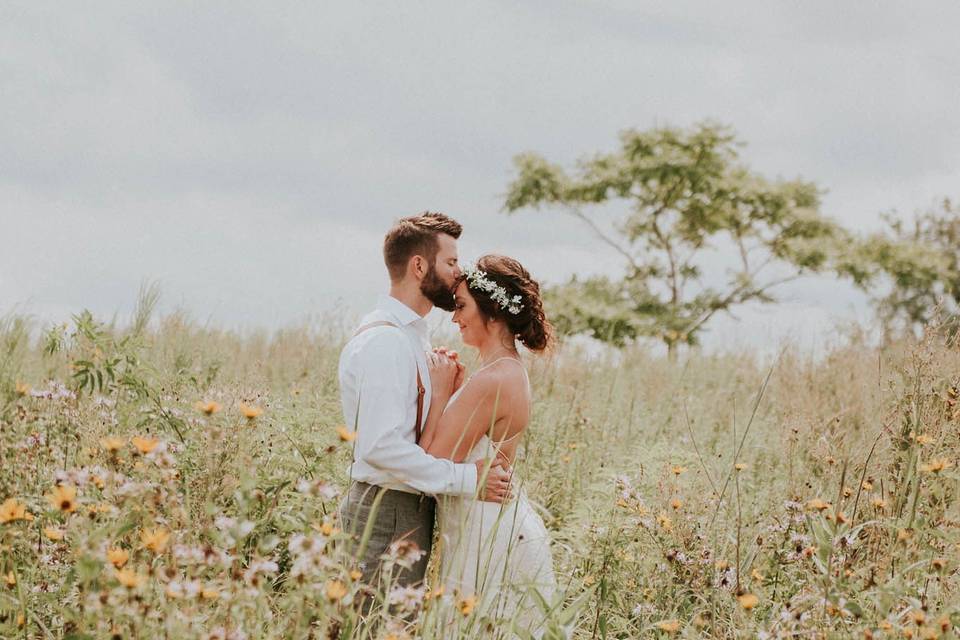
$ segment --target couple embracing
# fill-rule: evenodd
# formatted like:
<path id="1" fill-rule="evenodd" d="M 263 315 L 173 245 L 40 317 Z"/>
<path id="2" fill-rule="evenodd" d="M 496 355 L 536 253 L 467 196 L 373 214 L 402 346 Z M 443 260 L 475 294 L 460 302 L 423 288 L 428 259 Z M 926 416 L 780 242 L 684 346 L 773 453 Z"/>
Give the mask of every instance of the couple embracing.
<path id="1" fill-rule="evenodd" d="M 536 589 L 549 603 L 556 586 L 548 535 L 512 470 L 518 446 L 531 417 L 531 389 L 516 343 L 538 353 L 547 349 L 553 332 L 544 314 L 538 284 L 516 260 L 492 254 L 480 258 L 475 267 L 460 267 L 456 248 L 462 226 L 444 214 L 430 212 L 400 219 L 385 236 L 383 252 L 391 289 L 365 318 L 343 349 L 338 369 L 345 423 L 356 430 L 350 488 L 339 507 L 344 531 L 370 535 L 358 561 L 364 582 L 376 588 L 380 579 L 382 554 L 401 544 L 416 561 L 393 577 L 401 587 L 422 587 L 432 548 L 444 592 L 473 602 L 484 616 L 518 624 L 536 634 L 539 608 L 529 589 Z M 431 348 L 424 316 L 435 306 L 452 312 L 464 344 L 479 351 L 480 366 L 468 375 L 456 352 Z M 439 527 L 439 550 L 434 545 L 434 523 Z"/>

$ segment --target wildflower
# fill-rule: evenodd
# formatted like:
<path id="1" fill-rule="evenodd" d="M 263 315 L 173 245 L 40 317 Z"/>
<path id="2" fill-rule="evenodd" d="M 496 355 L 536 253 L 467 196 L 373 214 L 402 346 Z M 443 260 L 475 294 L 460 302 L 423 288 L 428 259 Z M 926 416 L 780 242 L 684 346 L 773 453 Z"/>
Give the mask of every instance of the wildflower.
<path id="1" fill-rule="evenodd" d="M 819 498 L 815 498 L 808 501 L 806 505 L 807 509 L 812 511 L 815 510 L 821 512 L 827 509 L 831 506 L 830 503 L 826 502 Z"/>
<path id="2" fill-rule="evenodd" d="M 473 611 L 477 602 L 477 598 L 474 594 L 458 601 L 457 606 L 463 616 L 469 616 Z"/>
<path id="3" fill-rule="evenodd" d="M 123 548 L 114 547 L 107 550 L 107 559 L 115 568 L 120 569 L 126 564 L 129 558 L 129 552 Z"/>
<path id="4" fill-rule="evenodd" d="M 146 577 L 130 569 L 123 569 L 119 570 L 115 570 L 114 575 L 121 585 L 129 589 L 134 589 L 143 583 L 146 579 Z"/>
<path id="5" fill-rule="evenodd" d="M 426 554 L 415 542 L 408 540 L 401 539 L 390 544 L 388 548 L 387 553 L 382 556 L 385 560 L 395 563 L 403 567 L 410 568 Z"/>
<path id="6" fill-rule="evenodd" d="M 330 536 L 334 534 L 338 531 L 332 524 L 328 522 L 324 522 L 317 528 L 321 533 L 326 536 Z"/>
<path id="7" fill-rule="evenodd" d="M 852 494 L 852 488 L 848 487 L 843 487 L 842 494 L 843 492 L 844 497 L 850 497 Z"/>
<path id="8" fill-rule="evenodd" d="M 671 503 L 671 507 L 675 510 L 678 510 L 682 507 L 683 503 L 679 498 L 674 498 Z"/>
<path id="9" fill-rule="evenodd" d="M 764 579 L 763 575 L 755 568 L 751 570 L 751 577 L 755 580 L 761 583 Z"/>
<path id="10" fill-rule="evenodd" d="M 217 600 L 220 596 L 219 590 L 213 587 L 204 587 L 200 592 L 200 597 L 205 600 Z"/>
<path id="11" fill-rule="evenodd" d="M 938 474 L 943 471 L 953 466 L 951 462 L 945 459 L 938 460 L 934 459 L 928 463 L 920 466 L 920 470 L 923 472 Z"/>
<path id="12" fill-rule="evenodd" d="M 17 581 L 13 571 L 9 571 L 7 575 L 5 576 L 4 580 L 8 587 L 11 588 L 15 587 Z"/>
<path id="13" fill-rule="evenodd" d="M 739 472 L 745 470 L 748 466 L 744 463 L 736 463 L 734 466 L 735 470 Z"/>
<path id="14" fill-rule="evenodd" d="M 941 636 L 941 632 L 934 627 L 927 627 L 925 626 L 920 628 L 919 632 L 921 640 L 935 640 Z"/>
<path id="15" fill-rule="evenodd" d="M 910 615 L 910 619 L 918 626 L 922 625 L 926 619 L 925 613 L 922 610 L 916 609 L 911 611 Z"/>
<path id="16" fill-rule="evenodd" d="M 861 486 L 863 490 L 867 491 L 871 491 L 873 488 L 873 484 L 868 480 L 864 480 Z"/>
<path id="17" fill-rule="evenodd" d="M 897 542 L 904 542 L 908 540 L 912 537 L 913 533 L 912 529 L 900 528 L 897 532 Z"/>
<path id="18" fill-rule="evenodd" d="M 883 511 L 886 507 L 886 500 L 878 497 L 872 500 L 872 506 L 879 511 Z"/>
<path id="19" fill-rule="evenodd" d="M 407 612 L 413 611 L 422 603 L 425 593 L 424 587 L 417 588 L 411 587 L 402 587 L 398 585 L 392 588 L 388 596 L 388 601 L 390 605 L 399 607 L 401 611 Z"/>
<path id="20" fill-rule="evenodd" d="M 947 562 L 945 558 L 938 558 L 940 557 L 931 559 L 931 565 L 935 570 L 940 571 L 945 568 Z"/>
<path id="21" fill-rule="evenodd" d="M 915 440 L 917 444 L 921 445 L 926 445 L 932 443 L 933 439 L 928 435 L 924 434 L 919 434 L 921 435 L 916 436 Z"/>
<path id="22" fill-rule="evenodd" d="M 571 455 L 566 454 L 561 456 L 561 461 L 565 464 L 570 463 L 572 459 Z"/>
<path id="23" fill-rule="evenodd" d="M 0 507 L 0 524 L 5 524 L 19 520 L 32 521 L 34 516 L 26 510 L 26 505 L 22 504 L 15 498 L 12 497 L 5 500 Z"/>
<path id="24" fill-rule="evenodd" d="M 244 403 L 240 403 L 239 406 L 240 411 L 248 421 L 253 421 L 263 413 L 263 409 L 261 407 L 254 405 L 248 405 Z"/>
<path id="25" fill-rule="evenodd" d="M 836 464 L 836 459 L 832 456 L 828 456 L 824 459 L 829 465 L 833 465 Z"/>
<path id="26" fill-rule="evenodd" d="M 662 631 L 672 634 L 677 633 L 680 628 L 680 622 L 675 619 L 671 619 L 667 620 L 658 621 L 655 626 Z"/>
<path id="27" fill-rule="evenodd" d="M 60 541 L 64 539 L 64 534 L 63 530 L 58 528 L 52 527 L 46 527 L 43 531 L 47 538 L 53 541 Z"/>
<path id="28" fill-rule="evenodd" d="M 131 442 L 141 455 L 146 455 L 153 451 L 159 444 L 159 440 L 155 438 L 136 436 L 131 439 Z"/>
<path id="29" fill-rule="evenodd" d="M 325 590 L 327 598 L 332 602 L 338 602 L 347 594 L 348 590 L 345 584 L 339 580 L 329 580 L 326 584 Z"/>
<path id="30" fill-rule="evenodd" d="M 141 531 L 140 537 L 144 547 L 157 554 L 162 554 L 167 545 L 170 536 L 170 532 L 162 527 L 158 527 Z"/>
<path id="31" fill-rule="evenodd" d="M 57 485 L 51 493 L 46 496 L 51 505 L 55 508 L 66 513 L 71 513 L 75 511 L 77 506 L 76 500 L 77 488 L 70 485 Z"/>
<path id="32" fill-rule="evenodd" d="M 209 416 L 220 411 L 222 407 L 220 404 L 215 401 L 197 401 L 194 406 L 199 411 Z"/>
<path id="33" fill-rule="evenodd" d="M 17 381 L 15 385 L 15 393 L 19 396 L 24 396 L 30 393 L 31 389 L 30 385 L 26 383 Z"/>
<path id="34" fill-rule="evenodd" d="M 345 426 L 341 425 L 336 427 L 336 431 L 341 441 L 348 442 L 352 442 L 356 437 L 356 432 L 352 432 L 348 430 Z"/>
<path id="35" fill-rule="evenodd" d="M 109 436 L 102 439 L 101 442 L 102 447 L 113 456 L 124 446 L 125 442 L 122 438 Z"/>
<path id="36" fill-rule="evenodd" d="M 844 524 L 848 522 L 848 518 L 843 511 L 838 510 L 835 514 L 835 519 L 838 524 Z"/>
<path id="37" fill-rule="evenodd" d="M 741 595 L 737 598 L 740 604 L 745 610 L 750 611 L 758 604 L 759 600 L 757 596 L 750 593 L 746 593 Z"/>
<path id="38" fill-rule="evenodd" d="M 352 580 L 356 581 L 361 579 L 363 575 L 361 571 L 355 569 L 350 571 L 349 575 Z"/>
<path id="39" fill-rule="evenodd" d="M 671 470 L 673 474 L 678 476 L 688 470 L 686 469 L 688 468 L 678 465 L 674 466 L 673 466 Z"/>
<path id="40" fill-rule="evenodd" d="M 672 521 L 665 513 L 661 512 L 657 517 L 657 522 L 661 528 L 662 528 L 666 531 L 672 531 Z"/>

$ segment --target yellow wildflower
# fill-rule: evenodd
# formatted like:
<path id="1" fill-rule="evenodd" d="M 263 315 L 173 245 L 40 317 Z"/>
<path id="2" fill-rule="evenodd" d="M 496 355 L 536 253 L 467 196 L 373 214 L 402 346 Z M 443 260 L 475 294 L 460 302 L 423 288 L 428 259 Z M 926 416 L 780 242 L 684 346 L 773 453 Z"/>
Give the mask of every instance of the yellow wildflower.
<path id="1" fill-rule="evenodd" d="M 263 413 L 263 409 L 261 407 L 254 405 L 248 405 L 244 403 L 240 403 L 239 406 L 240 411 L 249 421 L 253 421 Z"/>
<path id="2" fill-rule="evenodd" d="M 861 488 L 866 491 L 870 491 L 873 489 L 873 485 L 870 481 L 866 480 L 862 483 Z"/>
<path id="3" fill-rule="evenodd" d="M 15 385 L 15 393 L 19 396 L 25 396 L 30 392 L 31 388 L 29 384 L 22 382 L 17 381 Z"/>
<path id="4" fill-rule="evenodd" d="M 109 454 L 116 454 L 124 446 L 125 442 L 122 438 L 109 436 L 101 439 L 101 445 Z"/>
<path id="5" fill-rule="evenodd" d="M 0 507 L 0 524 L 4 524 L 18 520 L 32 521 L 34 516 L 26 510 L 26 506 L 15 498 L 12 497 L 5 500 Z"/>
<path id="6" fill-rule="evenodd" d="M 917 625 L 921 625 L 925 622 L 926 618 L 925 614 L 922 610 L 916 609 L 911 611 L 910 616 L 911 620 Z"/>
<path id="7" fill-rule="evenodd" d="M 655 626 L 660 630 L 670 634 L 674 634 L 678 632 L 680 628 L 680 622 L 675 619 L 670 619 L 657 622 Z"/>
<path id="8" fill-rule="evenodd" d="M 212 587 L 206 587 L 201 590 L 200 595 L 202 599 L 209 600 L 215 600 L 220 597 L 220 593 L 216 588 Z"/>
<path id="9" fill-rule="evenodd" d="M 161 554 L 165 549 L 170 536 L 170 532 L 162 527 L 158 527 L 141 531 L 140 537 L 144 547 L 157 554 Z"/>
<path id="10" fill-rule="evenodd" d="M 348 430 L 345 426 L 341 425 L 336 427 L 336 431 L 341 441 L 348 442 L 352 442 L 356 437 L 356 432 L 352 432 Z"/>
<path id="11" fill-rule="evenodd" d="M 46 527 L 43 531 L 47 538 L 53 541 L 60 541 L 64 539 L 64 534 L 63 530 L 53 527 Z"/>
<path id="12" fill-rule="evenodd" d="M 328 580 L 325 587 L 326 597 L 332 602 L 338 602 L 349 592 L 346 586 L 341 580 Z"/>
<path id="13" fill-rule="evenodd" d="M 872 500 L 872 506 L 876 509 L 881 511 L 885 509 L 887 503 L 884 499 L 877 497 Z"/>
<path id="14" fill-rule="evenodd" d="M 120 569 L 126 564 L 129 558 L 129 552 L 123 548 L 114 547 L 107 550 L 107 559 L 115 568 Z"/>
<path id="15" fill-rule="evenodd" d="M 746 469 L 748 466 L 744 463 L 736 463 L 734 466 L 736 471 L 742 471 Z"/>
<path id="16" fill-rule="evenodd" d="M 674 498 L 671 502 L 671 506 L 674 510 L 678 510 L 682 507 L 683 503 L 679 498 Z"/>
<path id="17" fill-rule="evenodd" d="M 764 578 L 762 574 L 755 568 L 751 570 L 751 577 L 755 580 L 761 582 L 765 579 Z"/>
<path id="18" fill-rule="evenodd" d="M 199 411 L 207 415 L 211 415 L 220 411 L 222 407 L 217 401 L 197 401 L 194 406 Z"/>
<path id="19" fill-rule="evenodd" d="M 746 593 L 738 596 L 738 600 L 740 604 L 745 610 L 750 611 L 758 604 L 759 600 L 757 596 L 750 593 Z"/>
<path id="20" fill-rule="evenodd" d="M 672 521 L 665 513 L 661 512 L 657 517 L 657 522 L 661 528 L 662 528 L 666 531 L 672 531 Z"/>
<path id="21" fill-rule="evenodd" d="M 349 575 L 352 580 L 356 581 L 361 579 L 363 575 L 361 571 L 355 569 L 350 571 Z"/>
<path id="22" fill-rule="evenodd" d="M 688 468 L 678 465 L 674 466 L 673 466 L 671 470 L 673 474 L 678 476 L 688 470 L 686 469 Z"/>
<path id="23" fill-rule="evenodd" d="M 71 513 L 75 511 L 77 507 L 76 497 L 77 491 L 76 487 L 69 485 L 57 485 L 51 493 L 46 496 L 47 499 L 54 508 L 66 513 Z"/>
<path id="24" fill-rule="evenodd" d="M 943 459 L 938 460 L 934 459 L 928 463 L 920 466 L 922 472 L 938 474 L 943 471 L 952 467 L 953 465 L 950 461 Z"/>
<path id="25" fill-rule="evenodd" d="M 476 605 L 477 599 L 475 595 L 471 595 L 458 601 L 457 606 L 460 611 L 462 615 L 466 616 L 470 615 L 473 611 Z"/>
<path id="26" fill-rule="evenodd" d="M 9 571 L 5 577 L 4 580 L 8 587 L 12 588 L 16 585 L 17 581 L 13 571 Z"/>
<path id="27" fill-rule="evenodd" d="M 129 589 L 134 589 L 143 583 L 146 579 L 146 577 L 130 569 L 123 569 L 119 570 L 115 570 L 114 575 L 121 585 Z"/>
<path id="28" fill-rule="evenodd" d="M 148 437 L 136 436 L 131 439 L 131 442 L 141 455 L 145 455 L 151 453 L 159 444 L 159 439 Z"/>
<path id="29" fill-rule="evenodd" d="M 822 512 L 830 507 L 830 503 L 826 502 L 819 498 L 815 498 L 808 501 L 806 505 L 808 510 L 814 510 Z"/>
<path id="30" fill-rule="evenodd" d="M 933 438 L 926 434 L 921 434 L 915 437 L 915 441 L 920 445 L 926 445 L 933 442 Z"/>

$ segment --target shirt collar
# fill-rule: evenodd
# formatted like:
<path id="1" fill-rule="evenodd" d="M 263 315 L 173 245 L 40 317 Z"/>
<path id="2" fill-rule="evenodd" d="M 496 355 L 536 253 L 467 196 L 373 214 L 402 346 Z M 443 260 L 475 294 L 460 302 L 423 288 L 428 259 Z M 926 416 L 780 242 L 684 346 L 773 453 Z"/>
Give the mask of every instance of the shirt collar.
<path id="1" fill-rule="evenodd" d="M 402 325 L 408 325 L 424 319 L 412 309 L 399 300 L 389 295 L 384 294 L 379 296 L 377 305 L 377 309 L 385 312 L 395 317 L 398 322 Z"/>

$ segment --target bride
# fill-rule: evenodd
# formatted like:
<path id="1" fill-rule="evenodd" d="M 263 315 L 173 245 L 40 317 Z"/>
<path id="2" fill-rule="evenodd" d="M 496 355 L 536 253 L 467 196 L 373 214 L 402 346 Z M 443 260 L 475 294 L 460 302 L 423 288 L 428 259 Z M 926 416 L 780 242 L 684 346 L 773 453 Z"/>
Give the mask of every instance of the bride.
<path id="1" fill-rule="evenodd" d="M 536 353 L 546 350 L 552 339 L 552 329 L 543 312 L 539 286 L 515 259 L 489 254 L 479 260 L 475 269 L 466 269 L 456 289 L 453 322 L 459 326 L 464 344 L 478 349 L 481 365 L 467 380 L 455 354 L 441 350 L 430 358 L 431 404 L 420 445 L 431 455 L 467 463 L 485 459 L 500 459 L 513 466 L 519 442 L 530 420 L 531 394 L 527 373 L 517 351 L 517 341 Z M 535 589 L 550 603 L 556 587 L 548 536 L 542 521 L 523 492 L 519 478 L 514 474 L 515 499 L 500 504 L 444 495 L 437 504 L 441 536 L 441 579 L 446 591 L 473 602 L 482 615 L 511 622 L 537 636 L 543 614 L 531 589 Z"/>

